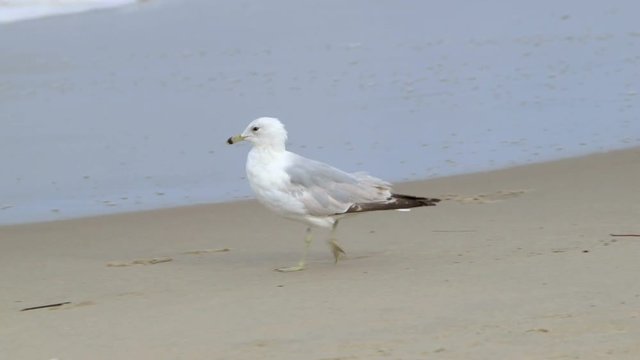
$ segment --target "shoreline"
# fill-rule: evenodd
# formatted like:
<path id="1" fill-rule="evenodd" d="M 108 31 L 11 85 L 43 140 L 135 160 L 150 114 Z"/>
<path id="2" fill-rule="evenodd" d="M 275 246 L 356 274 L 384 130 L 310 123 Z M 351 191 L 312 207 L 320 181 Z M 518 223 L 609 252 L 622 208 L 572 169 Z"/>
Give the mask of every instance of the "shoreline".
<path id="1" fill-rule="evenodd" d="M 199 203 L 188 205 L 173 206 L 120 212 L 101 214 L 97 214 L 84 216 L 43 221 L 38 221 L 18 223 L 0 224 L 0 231 L 6 227 L 26 226 L 51 223 L 86 220 L 96 218 L 115 216 L 126 216 L 149 212 L 150 213 L 166 211 L 173 211 L 205 208 L 216 205 L 220 205 L 236 203 L 246 203 L 257 202 L 253 197 L 247 199 L 243 199 L 204 203 Z M 399 187 L 411 187 L 415 184 L 420 184 L 426 182 L 436 182 L 445 181 L 448 179 L 454 179 L 459 177 L 472 176 L 497 172 L 508 171 L 515 169 L 525 168 L 531 166 L 536 166 L 580 159 L 588 158 L 592 156 L 600 156 L 609 154 L 622 153 L 639 149 L 640 147 L 630 147 L 632 148 L 617 149 L 572 157 L 558 159 L 536 163 L 522 164 L 504 168 L 496 169 L 491 169 L 483 171 L 450 175 L 426 179 L 397 182 L 392 183 L 394 188 Z M 420 196 L 444 196 L 446 199 L 446 194 L 423 194 Z"/>

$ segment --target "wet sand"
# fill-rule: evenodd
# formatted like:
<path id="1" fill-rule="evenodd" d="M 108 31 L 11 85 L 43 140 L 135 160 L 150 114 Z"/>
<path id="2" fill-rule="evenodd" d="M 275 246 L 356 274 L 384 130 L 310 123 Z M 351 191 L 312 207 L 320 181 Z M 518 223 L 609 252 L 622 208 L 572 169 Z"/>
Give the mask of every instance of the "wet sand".
<path id="1" fill-rule="evenodd" d="M 640 234 L 640 148 L 509 169 L 397 185 L 399 192 L 448 198 L 438 206 L 410 211 L 365 214 L 342 222 L 339 237 L 348 256 L 336 266 L 321 235 L 313 245 L 308 270 L 295 273 L 272 272 L 275 267 L 294 264 L 302 253 L 304 225 L 278 218 L 253 201 L 189 207 L 46 223 L 0 227 L 0 351 L 6 359 L 504 359 L 637 359 L 640 355 L 640 286 L 637 281 L 640 270 L 640 237 L 609 234 Z M 65 302 L 69 304 L 25 311 L 21 309 Z"/>

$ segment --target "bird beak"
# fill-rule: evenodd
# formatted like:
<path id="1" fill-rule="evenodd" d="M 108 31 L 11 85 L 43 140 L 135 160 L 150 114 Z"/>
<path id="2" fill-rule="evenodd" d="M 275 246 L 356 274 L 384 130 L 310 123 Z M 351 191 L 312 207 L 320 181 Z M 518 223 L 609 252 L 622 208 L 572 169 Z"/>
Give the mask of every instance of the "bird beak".
<path id="1" fill-rule="evenodd" d="M 228 144 L 232 144 L 240 142 L 245 140 L 246 137 L 242 135 L 238 135 L 230 137 L 227 141 Z"/>

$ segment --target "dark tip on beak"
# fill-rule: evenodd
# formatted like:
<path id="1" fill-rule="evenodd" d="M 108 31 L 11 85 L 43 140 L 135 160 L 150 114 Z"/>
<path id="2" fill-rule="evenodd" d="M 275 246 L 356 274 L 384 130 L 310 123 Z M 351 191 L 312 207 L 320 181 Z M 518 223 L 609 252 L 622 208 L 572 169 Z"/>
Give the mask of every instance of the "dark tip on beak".
<path id="1" fill-rule="evenodd" d="M 228 137 L 227 143 L 229 144 L 233 144 L 233 141 L 231 136 L 229 139 Z"/>

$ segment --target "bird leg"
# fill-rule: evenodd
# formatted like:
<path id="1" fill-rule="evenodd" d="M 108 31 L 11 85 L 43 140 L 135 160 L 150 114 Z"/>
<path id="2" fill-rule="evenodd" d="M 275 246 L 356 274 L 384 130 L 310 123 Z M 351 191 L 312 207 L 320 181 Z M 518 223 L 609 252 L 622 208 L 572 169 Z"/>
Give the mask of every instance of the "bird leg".
<path id="1" fill-rule="evenodd" d="M 337 225 L 338 227 L 339 220 L 336 220 L 333 225 L 331 232 L 329 243 L 331 250 L 335 260 L 336 265 L 338 261 L 340 257 L 340 256 L 345 255 L 345 251 L 341 248 L 337 242 L 336 237 Z"/>
<path id="2" fill-rule="evenodd" d="M 305 246 L 302 258 L 296 266 L 284 267 L 274 269 L 275 271 L 284 272 L 289 272 L 300 271 L 305 269 L 307 255 L 312 241 L 311 227 L 307 227 L 306 234 L 304 241 L 305 241 Z"/>

